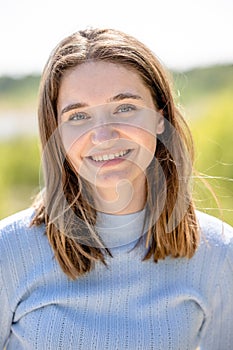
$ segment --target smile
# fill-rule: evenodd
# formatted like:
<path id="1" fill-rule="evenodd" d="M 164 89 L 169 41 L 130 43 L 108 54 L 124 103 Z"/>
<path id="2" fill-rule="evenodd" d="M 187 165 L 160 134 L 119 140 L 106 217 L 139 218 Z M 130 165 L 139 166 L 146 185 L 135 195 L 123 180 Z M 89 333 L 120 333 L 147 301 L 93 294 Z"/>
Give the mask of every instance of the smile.
<path id="1" fill-rule="evenodd" d="M 116 152 L 117 153 L 106 154 L 94 156 L 94 155 L 89 157 L 91 158 L 91 159 L 97 162 L 99 162 L 111 160 L 118 158 L 120 158 L 126 155 L 131 151 L 129 150 L 122 150 L 124 151 Z"/>

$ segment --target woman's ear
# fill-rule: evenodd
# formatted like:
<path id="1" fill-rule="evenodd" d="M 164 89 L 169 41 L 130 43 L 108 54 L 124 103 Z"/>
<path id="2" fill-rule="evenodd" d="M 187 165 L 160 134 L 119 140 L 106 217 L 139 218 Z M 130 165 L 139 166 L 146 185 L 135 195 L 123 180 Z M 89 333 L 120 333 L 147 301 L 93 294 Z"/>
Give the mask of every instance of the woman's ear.
<path id="1" fill-rule="evenodd" d="M 161 134 L 163 133 L 165 128 L 164 121 L 164 116 L 162 110 L 159 110 L 157 113 L 157 119 L 158 117 L 157 126 L 156 134 Z"/>

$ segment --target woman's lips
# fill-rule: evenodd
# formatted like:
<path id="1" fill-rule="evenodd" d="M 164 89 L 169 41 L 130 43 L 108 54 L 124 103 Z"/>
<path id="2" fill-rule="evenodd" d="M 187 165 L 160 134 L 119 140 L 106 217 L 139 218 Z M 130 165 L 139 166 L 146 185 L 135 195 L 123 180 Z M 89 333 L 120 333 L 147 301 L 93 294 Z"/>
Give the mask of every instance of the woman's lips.
<path id="1" fill-rule="evenodd" d="M 129 154 L 134 150 L 131 149 L 125 149 L 127 150 L 123 150 L 115 152 L 110 152 L 103 154 L 94 154 L 86 158 L 89 160 L 94 164 L 98 166 L 109 165 L 114 165 L 118 164 L 126 159 Z"/>

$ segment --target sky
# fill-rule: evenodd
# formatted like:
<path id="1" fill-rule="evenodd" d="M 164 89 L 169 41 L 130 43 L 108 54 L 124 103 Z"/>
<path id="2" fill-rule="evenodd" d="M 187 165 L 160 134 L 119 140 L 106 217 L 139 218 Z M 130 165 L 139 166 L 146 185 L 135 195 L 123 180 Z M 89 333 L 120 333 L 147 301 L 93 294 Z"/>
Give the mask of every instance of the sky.
<path id="1" fill-rule="evenodd" d="M 183 71 L 195 67 L 226 63 L 233 63 L 233 47 L 232 43 L 233 29 L 233 0 L 118 0 L 114 1 L 108 0 L 28 0 L 0 0 L 0 75 L 11 75 L 40 74 L 50 53 L 57 43 L 66 36 L 78 30 L 90 27 L 109 27 L 122 30 L 145 43 L 157 56 L 167 68 Z"/>

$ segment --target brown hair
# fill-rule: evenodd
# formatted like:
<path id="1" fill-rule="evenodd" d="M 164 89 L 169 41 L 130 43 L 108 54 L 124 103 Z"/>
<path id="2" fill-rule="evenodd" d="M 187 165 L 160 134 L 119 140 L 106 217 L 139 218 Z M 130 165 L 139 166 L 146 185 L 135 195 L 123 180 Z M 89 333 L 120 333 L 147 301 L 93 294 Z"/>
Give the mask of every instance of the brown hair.
<path id="1" fill-rule="evenodd" d="M 189 182 L 192 171 L 193 155 L 193 146 L 191 134 L 187 125 L 174 103 L 169 76 L 155 56 L 146 46 L 132 37 L 120 31 L 109 29 L 89 29 L 75 33 L 61 41 L 52 53 L 45 67 L 41 80 L 39 100 L 39 125 L 43 156 L 43 171 L 45 186 L 44 193 L 36 204 L 36 214 L 31 224 L 39 225 L 44 222 L 46 226 L 46 233 L 59 263 L 64 272 L 73 279 L 89 271 L 92 267 L 95 261 L 99 260 L 105 263 L 106 254 L 111 255 L 110 251 L 103 245 L 95 229 L 96 212 L 88 185 L 75 171 L 66 156 L 58 133 L 57 104 L 60 83 L 63 75 L 66 71 L 88 61 L 105 61 L 123 65 L 137 72 L 152 95 L 156 107 L 162 111 L 166 121 L 165 130 L 158 140 L 154 159 L 147 171 L 147 204 L 146 209 L 149 220 L 149 226 L 147 234 L 147 252 L 143 260 L 153 257 L 155 262 L 168 256 L 177 257 L 192 257 L 198 245 L 199 234 Z M 157 215 L 161 200 L 164 204 L 162 211 Z M 158 167 L 162 168 L 164 183 L 158 171 Z"/>

